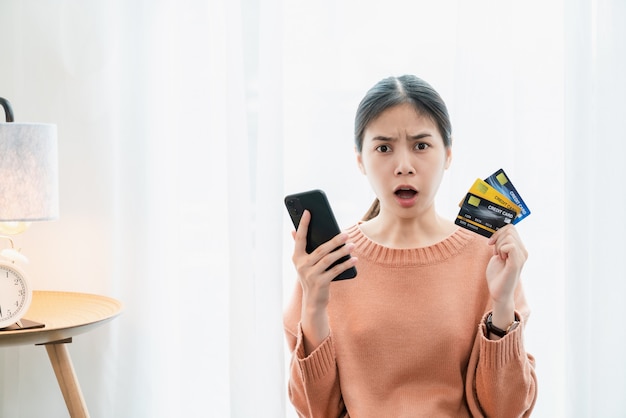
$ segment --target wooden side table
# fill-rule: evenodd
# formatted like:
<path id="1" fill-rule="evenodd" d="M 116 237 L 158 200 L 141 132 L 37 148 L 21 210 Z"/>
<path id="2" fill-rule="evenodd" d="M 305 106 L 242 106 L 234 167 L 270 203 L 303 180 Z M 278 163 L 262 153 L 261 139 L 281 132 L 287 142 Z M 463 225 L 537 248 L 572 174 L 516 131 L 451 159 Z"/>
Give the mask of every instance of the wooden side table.
<path id="1" fill-rule="evenodd" d="M 45 346 L 68 409 L 71 417 L 90 417 L 71 360 L 67 344 L 72 342 L 72 337 L 89 331 L 113 319 L 121 313 L 122 303 L 112 298 L 91 294 L 50 291 L 34 291 L 31 305 L 24 318 L 33 321 L 44 324 L 44 328 L 37 328 L 14 330 L 0 330 L 0 346 L 28 345 L 32 344 Z"/>

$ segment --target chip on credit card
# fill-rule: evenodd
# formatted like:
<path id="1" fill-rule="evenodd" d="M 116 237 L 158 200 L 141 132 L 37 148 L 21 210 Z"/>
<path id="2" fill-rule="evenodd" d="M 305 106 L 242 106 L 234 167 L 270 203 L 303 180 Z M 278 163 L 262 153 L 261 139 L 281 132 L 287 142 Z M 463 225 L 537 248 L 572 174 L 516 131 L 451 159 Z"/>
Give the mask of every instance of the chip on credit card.
<path id="1" fill-rule="evenodd" d="M 503 169 L 500 169 L 484 180 L 501 193 L 506 196 L 516 205 L 520 208 L 520 213 L 514 221 L 513 224 L 517 223 L 532 213 L 506 174 Z"/>
<path id="2" fill-rule="evenodd" d="M 461 209 L 456 219 L 455 224 L 486 237 L 491 237 L 495 231 L 509 224 L 515 224 L 529 215 L 530 211 L 504 171 L 500 169 L 484 180 L 478 179 L 476 180 L 463 200 L 459 205 Z"/>

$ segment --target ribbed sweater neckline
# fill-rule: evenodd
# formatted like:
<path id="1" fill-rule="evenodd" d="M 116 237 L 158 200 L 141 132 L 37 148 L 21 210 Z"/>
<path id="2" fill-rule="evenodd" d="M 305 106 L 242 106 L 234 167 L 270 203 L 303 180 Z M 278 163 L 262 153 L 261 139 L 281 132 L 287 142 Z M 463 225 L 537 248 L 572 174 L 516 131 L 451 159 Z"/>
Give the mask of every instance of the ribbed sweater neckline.
<path id="1" fill-rule="evenodd" d="M 406 249 L 398 249 L 386 247 L 375 242 L 365 235 L 359 227 L 359 223 L 350 227 L 347 231 L 351 240 L 356 246 L 356 248 L 360 255 L 375 262 L 380 265 L 403 267 L 421 265 L 432 265 L 446 260 L 454 256 L 467 248 L 468 244 L 477 239 L 477 235 L 464 229 L 460 228 L 443 240 L 431 246 L 425 247 Z"/>

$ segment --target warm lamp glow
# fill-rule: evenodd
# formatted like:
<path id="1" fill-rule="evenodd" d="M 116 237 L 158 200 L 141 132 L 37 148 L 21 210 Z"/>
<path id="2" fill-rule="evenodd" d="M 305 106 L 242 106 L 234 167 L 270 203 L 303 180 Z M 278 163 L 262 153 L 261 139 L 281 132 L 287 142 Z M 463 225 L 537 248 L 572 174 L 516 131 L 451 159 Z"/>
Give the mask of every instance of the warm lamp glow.
<path id="1" fill-rule="evenodd" d="M 9 221 L 11 222 L 0 222 L 0 235 L 15 235 L 24 232 L 29 227 L 31 223 L 29 222 Z"/>

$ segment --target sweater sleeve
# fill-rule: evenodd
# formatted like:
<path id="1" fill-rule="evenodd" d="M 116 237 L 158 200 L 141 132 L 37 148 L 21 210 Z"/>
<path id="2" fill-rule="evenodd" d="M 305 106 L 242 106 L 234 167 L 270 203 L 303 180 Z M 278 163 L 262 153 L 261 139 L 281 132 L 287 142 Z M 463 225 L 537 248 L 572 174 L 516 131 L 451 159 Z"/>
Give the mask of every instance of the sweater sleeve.
<path id="1" fill-rule="evenodd" d="M 289 345 L 293 348 L 290 368 L 289 391 L 290 399 L 300 417 L 312 418 L 317 417 L 343 417 L 346 413 L 341 394 L 332 337 L 331 333 L 309 356 L 305 356 L 300 325 L 298 325 L 295 346 Z"/>
<path id="2" fill-rule="evenodd" d="M 516 314 L 520 321 L 520 326 L 500 340 L 494 341 L 488 339 L 485 321 L 487 314 L 483 317 L 479 326 L 467 373 L 466 392 L 469 405 L 474 417 L 529 417 L 535 404 L 537 393 L 537 380 L 534 368 L 535 361 L 532 355 L 526 353 L 523 342 L 523 332 L 529 313 L 521 288 L 516 303 Z"/>
<path id="3" fill-rule="evenodd" d="M 307 357 L 304 348 L 303 335 L 300 323 L 301 290 L 298 283 L 295 294 L 284 316 L 285 333 L 291 356 L 288 390 L 289 397 L 299 416 L 305 418 L 331 418 L 348 417 L 341 393 L 332 333 L 311 353 Z"/>

